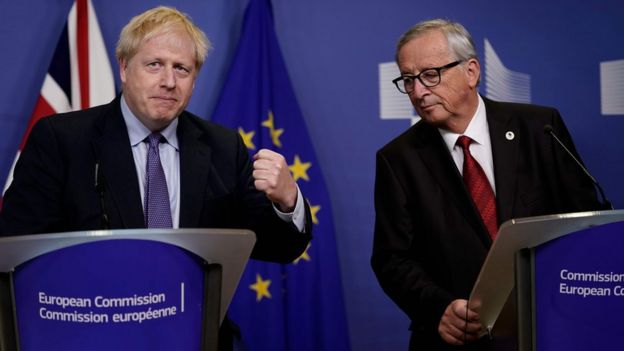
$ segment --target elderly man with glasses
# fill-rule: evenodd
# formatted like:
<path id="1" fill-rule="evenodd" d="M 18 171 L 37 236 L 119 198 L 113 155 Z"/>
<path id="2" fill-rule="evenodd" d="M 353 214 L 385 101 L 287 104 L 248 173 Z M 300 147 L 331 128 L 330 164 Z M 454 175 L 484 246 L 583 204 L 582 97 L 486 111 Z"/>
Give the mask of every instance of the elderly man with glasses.
<path id="1" fill-rule="evenodd" d="M 497 341 L 480 337 L 484 331 L 477 311 L 467 304 L 468 297 L 500 224 L 512 218 L 600 209 L 593 184 L 574 161 L 543 129 L 547 126 L 576 154 L 571 138 L 558 111 L 552 108 L 492 101 L 479 95 L 480 65 L 471 36 L 461 24 L 443 20 L 430 20 L 415 25 L 400 38 L 395 56 L 402 75 L 392 81 L 401 92 L 407 94 L 422 120 L 377 151 L 375 197 L 376 219 L 372 266 L 383 289 L 411 320 L 410 350 L 481 350 L 498 348 Z"/>

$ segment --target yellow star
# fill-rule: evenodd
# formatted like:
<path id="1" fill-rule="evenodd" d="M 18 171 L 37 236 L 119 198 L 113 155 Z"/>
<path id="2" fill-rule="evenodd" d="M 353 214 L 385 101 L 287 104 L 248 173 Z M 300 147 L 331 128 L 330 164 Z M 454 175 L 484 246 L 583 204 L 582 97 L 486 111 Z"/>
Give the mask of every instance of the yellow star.
<path id="1" fill-rule="evenodd" d="M 260 274 L 256 274 L 256 283 L 249 286 L 252 290 L 256 291 L 256 300 L 258 301 L 262 300 L 263 297 L 270 298 L 271 298 L 271 293 L 270 295 L 269 287 L 271 283 L 271 279 L 263 280 Z"/>
<path id="2" fill-rule="evenodd" d="M 308 245 L 305 250 L 298 258 L 293 261 L 294 264 L 296 264 L 301 260 L 310 261 L 311 259 L 308 253 L 308 249 L 310 248 L 311 244 L 308 244 Z"/>
<path id="3" fill-rule="evenodd" d="M 267 128 L 272 131 L 274 128 L 274 117 L 272 111 L 269 110 L 268 115 L 268 119 L 262 122 L 262 126 Z"/>
<path id="4" fill-rule="evenodd" d="M 318 219 L 316 215 L 319 210 L 321 209 L 321 207 L 320 205 L 314 206 L 310 203 L 309 202 L 310 208 L 310 210 L 313 224 L 318 224 Z"/>
<path id="5" fill-rule="evenodd" d="M 283 129 L 276 129 L 275 126 L 274 120 L 274 116 L 271 110 L 269 110 L 268 113 L 268 119 L 262 122 L 261 125 L 269 129 L 270 134 L 273 144 L 278 147 L 281 147 L 281 143 L 279 139 L 279 138 L 284 131 Z"/>
<path id="6" fill-rule="evenodd" d="M 283 129 L 273 129 L 271 132 L 271 136 L 273 144 L 276 146 L 281 148 L 281 146 L 282 146 L 280 141 L 279 138 L 284 131 Z"/>
<path id="7" fill-rule="evenodd" d="M 307 170 L 311 167 L 311 163 L 310 162 L 306 162 L 302 163 L 298 155 L 295 155 L 294 163 L 291 165 L 289 165 L 289 169 L 292 173 L 295 181 L 296 181 L 300 178 L 302 178 L 307 181 L 309 181 L 309 178 L 307 174 Z"/>
<path id="8" fill-rule="evenodd" d="M 243 140 L 246 147 L 251 150 L 255 150 L 256 149 L 254 144 L 253 143 L 253 139 L 255 132 L 255 131 L 246 132 L 241 128 L 243 127 L 238 127 L 238 132 Z"/>

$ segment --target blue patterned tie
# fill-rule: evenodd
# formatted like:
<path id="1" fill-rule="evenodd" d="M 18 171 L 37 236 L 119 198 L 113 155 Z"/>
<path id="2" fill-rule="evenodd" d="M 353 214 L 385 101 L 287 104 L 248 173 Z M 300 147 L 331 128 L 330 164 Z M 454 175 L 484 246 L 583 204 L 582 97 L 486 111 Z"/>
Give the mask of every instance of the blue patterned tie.
<path id="1" fill-rule="evenodd" d="M 149 144 L 146 166 L 146 177 L 144 203 L 145 221 L 147 228 L 172 228 L 172 223 L 171 212 L 168 192 L 166 180 L 159 154 L 159 144 L 166 141 L 160 133 L 152 133 L 145 139 Z"/>

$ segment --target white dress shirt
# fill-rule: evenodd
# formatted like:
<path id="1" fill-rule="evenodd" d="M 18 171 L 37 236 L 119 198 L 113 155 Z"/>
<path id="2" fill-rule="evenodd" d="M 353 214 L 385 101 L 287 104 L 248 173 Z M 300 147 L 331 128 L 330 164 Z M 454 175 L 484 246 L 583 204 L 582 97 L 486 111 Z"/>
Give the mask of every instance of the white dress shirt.
<path id="1" fill-rule="evenodd" d="M 492 148 L 484 103 L 480 95 L 478 97 L 478 107 L 468 126 L 463 134 L 458 134 L 442 129 L 438 129 L 444 140 L 460 173 L 463 174 L 463 166 L 464 158 L 462 148 L 456 144 L 458 138 L 462 135 L 470 137 L 473 141 L 470 145 L 470 152 L 475 159 L 483 169 L 495 195 L 496 193 L 493 164 Z"/>

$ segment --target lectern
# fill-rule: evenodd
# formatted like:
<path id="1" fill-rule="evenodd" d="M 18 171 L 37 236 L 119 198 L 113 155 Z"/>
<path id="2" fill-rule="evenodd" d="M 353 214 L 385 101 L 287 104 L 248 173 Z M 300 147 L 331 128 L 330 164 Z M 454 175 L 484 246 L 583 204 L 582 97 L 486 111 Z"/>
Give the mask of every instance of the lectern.
<path id="1" fill-rule="evenodd" d="M 0 346 L 1 350 L 139 350 L 217 350 L 218 330 L 256 240 L 253 232 L 246 230 L 218 229 L 130 229 L 57 233 L 0 238 Z"/>
<path id="2" fill-rule="evenodd" d="M 517 219 L 506 222 L 500 227 L 498 235 L 486 259 L 471 293 L 469 305 L 479 310 L 481 321 L 493 338 L 502 335 L 517 334 L 518 350 L 539 350 L 602 349 L 596 341 L 601 337 L 608 346 L 610 341 L 604 339 L 607 325 L 614 323 L 620 328 L 624 321 L 624 257 L 621 253 L 624 248 L 624 210 L 573 213 Z M 503 330 L 510 324 L 497 321 L 516 318 L 517 330 Z M 517 301 L 508 301 L 515 286 Z M 502 307 L 515 303 L 515 308 L 507 309 Z M 568 346 L 561 348 L 563 339 L 567 340 Z"/>

